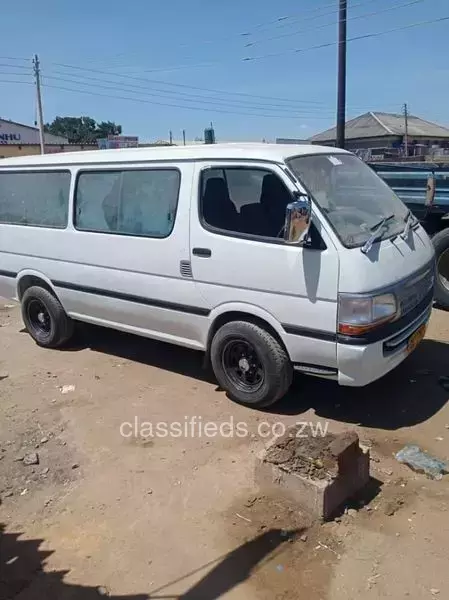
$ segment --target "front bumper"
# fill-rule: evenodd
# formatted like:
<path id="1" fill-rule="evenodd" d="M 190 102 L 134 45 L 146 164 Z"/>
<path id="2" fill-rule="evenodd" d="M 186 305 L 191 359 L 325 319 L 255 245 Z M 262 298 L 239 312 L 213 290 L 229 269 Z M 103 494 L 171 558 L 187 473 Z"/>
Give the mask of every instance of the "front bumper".
<path id="1" fill-rule="evenodd" d="M 380 378 L 398 366 L 409 354 L 407 347 L 409 340 L 417 330 L 428 322 L 431 313 L 432 303 L 431 301 L 420 314 L 398 331 L 388 337 L 366 345 L 356 344 L 352 345 L 348 342 L 342 343 L 337 342 L 338 381 L 341 385 L 350 386 L 364 386 Z"/>

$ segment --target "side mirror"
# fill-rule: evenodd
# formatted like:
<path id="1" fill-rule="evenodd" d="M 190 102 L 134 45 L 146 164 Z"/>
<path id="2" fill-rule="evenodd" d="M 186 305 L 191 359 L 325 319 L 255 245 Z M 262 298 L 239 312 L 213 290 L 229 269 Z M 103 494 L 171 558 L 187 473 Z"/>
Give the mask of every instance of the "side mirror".
<path id="1" fill-rule="evenodd" d="M 310 228 L 311 216 L 311 201 L 309 197 L 305 195 L 298 195 L 295 201 L 288 204 L 286 208 L 286 213 L 284 233 L 284 241 L 288 244 L 297 244 L 302 242 L 306 237 Z"/>

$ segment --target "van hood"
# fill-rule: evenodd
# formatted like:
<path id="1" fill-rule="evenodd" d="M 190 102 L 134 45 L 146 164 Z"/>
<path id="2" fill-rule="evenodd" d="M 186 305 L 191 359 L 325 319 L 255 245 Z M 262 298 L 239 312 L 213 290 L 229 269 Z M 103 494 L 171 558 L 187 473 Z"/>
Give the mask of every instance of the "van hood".
<path id="1" fill-rule="evenodd" d="M 359 248 L 346 249 L 340 253 L 339 293 L 361 293 L 370 292 L 392 285 L 416 272 L 432 261 L 434 257 L 434 250 L 433 245 L 424 229 L 419 225 L 416 229 L 410 231 L 407 240 L 402 240 L 401 235 L 375 243 L 367 254 L 363 254 Z"/>

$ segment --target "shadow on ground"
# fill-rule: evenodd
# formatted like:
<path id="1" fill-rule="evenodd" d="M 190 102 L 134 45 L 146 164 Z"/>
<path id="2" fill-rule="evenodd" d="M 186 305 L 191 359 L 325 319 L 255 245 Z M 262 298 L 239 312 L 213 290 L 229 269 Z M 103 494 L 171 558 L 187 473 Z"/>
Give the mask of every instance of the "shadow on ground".
<path id="1" fill-rule="evenodd" d="M 11 533 L 5 531 L 5 526 L 0 523 L 0 600 L 96 600 L 107 595 L 107 591 L 100 588 L 69 584 L 64 582 L 64 578 L 70 570 L 47 572 L 43 570 L 47 558 L 53 554 L 53 550 L 43 550 L 39 548 L 45 541 L 41 539 L 22 539 L 22 533 Z M 108 596 L 114 600 L 144 600 L 149 597 L 145 594 L 117 596 Z"/>
<path id="2" fill-rule="evenodd" d="M 255 568 L 265 559 L 272 557 L 279 547 L 300 534 L 301 530 L 286 531 L 278 529 L 271 529 L 246 542 L 232 551 L 190 573 L 184 575 L 147 594 L 119 596 L 109 594 L 106 588 L 75 585 L 64 582 L 64 578 L 70 571 L 55 571 L 49 572 L 44 570 L 45 561 L 54 551 L 40 549 L 43 539 L 23 539 L 21 533 L 10 533 L 5 531 L 4 525 L 0 524 L 0 600 L 97 600 L 104 596 L 117 600 L 148 600 L 152 599 L 197 600 L 214 600 L 220 598 L 227 592 L 250 577 Z M 206 569 L 210 569 L 200 580 L 181 595 L 168 595 L 164 590 Z"/>
<path id="3" fill-rule="evenodd" d="M 448 400 L 448 394 L 438 383 L 438 376 L 449 375 L 449 344 L 426 338 L 411 356 L 395 370 L 380 380 L 363 388 L 342 387 L 334 382 L 297 375 L 291 390 L 284 399 L 273 406 L 270 412 L 274 414 L 298 415 L 312 408 L 318 416 L 367 427 L 394 430 L 424 422 L 438 412 Z M 70 350 L 74 351 L 87 347 L 100 352 L 164 369 L 214 384 L 214 377 L 209 369 L 204 370 L 202 353 L 180 347 L 94 326 L 83 326 L 76 345 Z M 223 393 L 217 387 L 215 393 Z"/>
<path id="4" fill-rule="evenodd" d="M 438 382 L 438 377 L 449 374 L 449 344 L 433 340 L 426 339 L 399 367 L 381 379 L 363 388 L 355 388 L 343 387 L 333 382 L 309 378 L 296 379 L 290 393 L 280 402 L 271 409 L 276 414 L 298 414 L 308 409 L 313 409 L 317 416 L 366 427 L 388 430 L 394 430 L 419 424 L 431 418 L 447 403 L 449 395 Z"/>
<path id="5" fill-rule="evenodd" d="M 220 598 L 226 593 L 249 578 L 256 568 L 260 566 L 264 559 L 273 559 L 278 549 L 285 543 L 299 536 L 303 530 L 292 530 L 270 529 L 243 544 L 227 554 L 193 572 L 188 574 L 153 591 L 148 598 L 152 599 L 173 598 L 179 600 L 212 600 Z M 180 595 L 174 596 L 161 595 L 161 592 L 215 563 L 215 565 L 207 574 L 185 592 Z"/>

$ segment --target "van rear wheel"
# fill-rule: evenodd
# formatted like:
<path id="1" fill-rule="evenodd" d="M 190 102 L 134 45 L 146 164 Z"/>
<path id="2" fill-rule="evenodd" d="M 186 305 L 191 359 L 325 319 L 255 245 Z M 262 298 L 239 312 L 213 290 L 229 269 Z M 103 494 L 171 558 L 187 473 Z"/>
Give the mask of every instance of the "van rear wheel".
<path id="1" fill-rule="evenodd" d="M 287 352 L 272 334 L 256 324 L 244 321 L 234 321 L 223 325 L 214 335 L 211 345 L 211 359 L 213 370 L 219 384 L 233 401 L 245 405 L 257 408 L 267 407 L 281 398 L 289 389 L 292 379 L 292 367 Z"/>
<path id="2" fill-rule="evenodd" d="M 27 330 L 38 345 L 48 348 L 56 348 L 62 346 L 72 337 L 74 329 L 74 323 L 66 313 L 58 299 L 46 289 L 38 286 L 32 286 L 25 291 L 21 301 L 22 317 Z"/>

